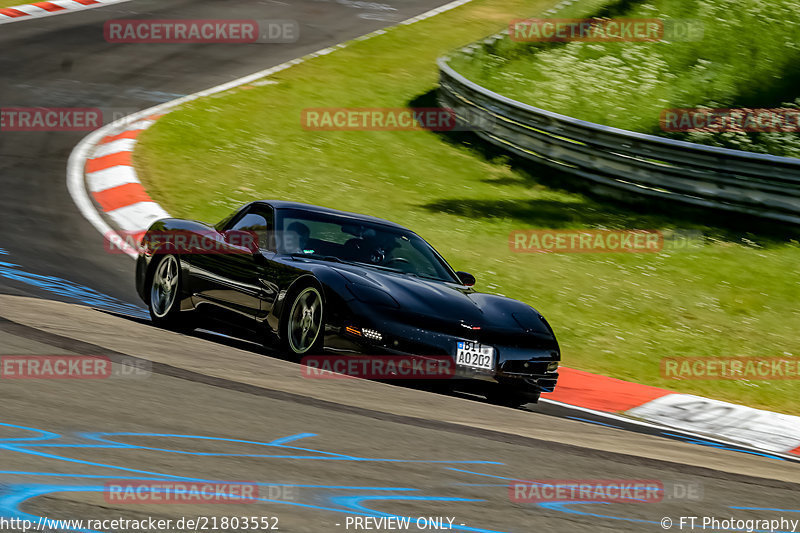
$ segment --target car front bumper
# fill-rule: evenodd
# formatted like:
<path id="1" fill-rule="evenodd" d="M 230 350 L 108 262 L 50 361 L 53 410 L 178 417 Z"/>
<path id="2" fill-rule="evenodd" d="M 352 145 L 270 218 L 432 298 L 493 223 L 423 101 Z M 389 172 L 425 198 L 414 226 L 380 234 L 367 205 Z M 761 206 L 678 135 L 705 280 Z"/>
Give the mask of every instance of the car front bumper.
<path id="1" fill-rule="evenodd" d="M 482 382 L 487 385 L 498 384 L 532 392 L 552 392 L 557 384 L 558 377 L 557 366 L 560 361 L 560 350 L 555 339 L 539 347 L 521 347 L 495 342 L 489 343 L 494 349 L 494 364 L 491 370 L 481 369 L 455 364 L 456 344 L 460 341 L 481 342 L 467 334 L 460 336 L 426 330 L 390 322 L 379 324 L 369 326 L 382 334 L 381 340 L 369 339 L 350 333 L 344 325 L 329 325 L 326 330 L 325 347 L 329 352 L 342 355 L 375 356 L 398 356 L 442 358 L 449 355 L 454 371 L 446 378 L 458 382 L 472 382 L 474 386 Z"/>

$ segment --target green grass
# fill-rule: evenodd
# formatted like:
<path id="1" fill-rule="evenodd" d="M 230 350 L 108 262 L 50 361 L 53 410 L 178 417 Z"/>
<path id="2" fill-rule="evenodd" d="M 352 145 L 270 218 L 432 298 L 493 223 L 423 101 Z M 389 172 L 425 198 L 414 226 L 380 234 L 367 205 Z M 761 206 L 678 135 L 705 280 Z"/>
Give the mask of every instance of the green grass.
<path id="1" fill-rule="evenodd" d="M 0 8 L 4 8 L 21 5 L 24 5 L 32 2 L 27 2 L 23 0 L 0 0 Z"/>
<path id="2" fill-rule="evenodd" d="M 665 133 L 660 129 L 659 116 L 664 108 L 797 107 L 800 94 L 800 26 L 796 23 L 800 0 L 628 0 L 583 14 L 638 18 L 691 19 L 703 30 L 702 39 L 655 43 L 593 43 L 589 42 L 549 43 L 518 42 L 507 37 L 491 45 L 484 45 L 471 56 L 459 55 L 451 64 L 470 79 L 502 94 L 538 107 L 601 124 L 696 142 L 800 158 L 800 136 L 796 133 Z"/>
<path id="3" fill-rule="evenodd" d="M 485 154 L 469 139 L 427 132 L 337 132 L 305 131 L 299 123 L 302 109 L 312 107 L 398 107 L 421 101 L 437 85 L 436 57 L 505 26 L 509 19 L 543 10 L 547 3 L 516 0 L 475 0 L 469 4 L 420 23 L 394 28 L 385 34 L 280 72 L 267 84 L 258 84 L 194 102 L 168 115 L 143 134 L 134 155 L 139 174 L 151 195 L 173 215 L 215 222 L 246 201 L 265 198 L 291 199 L 384 217 L 413 228 L 440 250 L 455 268 L 475 273 L 481 290 L 505 294 L 532 304 L 550 319 L 562 345 L 565 365 L 626 379 L 787 412 L 800 412 L 800 385 L 796 382 L 667 381 L 659 376 L 659 360 L 666 356 L 752 356 L 800 355 L 798 297 L 800 293 L 800 248 L 795 244 L 750 245 L 723 232 L 678 218 L 636 213 L 543 184 L 540 173 L 520 171 L 505 157 Z M 697 228 L 722 239 L 692 251 L 652 254 L 519 254 L 508 251 L 509 231 L 519 228 Z"/>

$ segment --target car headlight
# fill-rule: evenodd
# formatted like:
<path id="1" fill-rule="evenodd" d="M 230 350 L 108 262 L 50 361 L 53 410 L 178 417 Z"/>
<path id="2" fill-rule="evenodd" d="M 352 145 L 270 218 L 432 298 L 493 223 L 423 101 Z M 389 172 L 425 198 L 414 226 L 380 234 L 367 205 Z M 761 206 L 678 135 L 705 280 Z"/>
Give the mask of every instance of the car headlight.
<path id="1" fill-rule="evenodd" d="M 364 303 L 396 308 L 400 307 L 399 303 L 388 293 L 379 289 L 360 284 L 348 284 L 348 290 L 352 293 L 355 298 Z"/>
<path id="2" fill-rule="evenodd" d="M 379 342 L 383 340 L 383 335 L 378 331 L 373 329 L 367 328 L 360 328 L 356 326 L 346 326 L 345 331 L 347 333 L 355 336 L 362 337 L 366 339 Z"/>

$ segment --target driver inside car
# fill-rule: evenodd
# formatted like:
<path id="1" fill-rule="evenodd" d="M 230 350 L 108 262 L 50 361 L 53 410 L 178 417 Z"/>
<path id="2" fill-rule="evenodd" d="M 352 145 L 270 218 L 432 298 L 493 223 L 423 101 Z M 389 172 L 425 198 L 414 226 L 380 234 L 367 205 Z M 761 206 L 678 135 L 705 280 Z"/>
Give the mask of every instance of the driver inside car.
<path id="1" fill-rule="evenodd" d="M 310 233 L 309 227 L 300 222 L 296 221 L 289 224 L 284 234 L 284 248 L 287 253 L 305 253 L 308 244 Z"/>
<path id="2" fill-rule="evenodd" d="M 378 233 L 367 231 L 362 248 L 368 255 L 365 261 L 374 264 L 380 264 L 388 262 L 392 259 L 392 253 L 398 246 L 395 236 L 388 233 Z"/>

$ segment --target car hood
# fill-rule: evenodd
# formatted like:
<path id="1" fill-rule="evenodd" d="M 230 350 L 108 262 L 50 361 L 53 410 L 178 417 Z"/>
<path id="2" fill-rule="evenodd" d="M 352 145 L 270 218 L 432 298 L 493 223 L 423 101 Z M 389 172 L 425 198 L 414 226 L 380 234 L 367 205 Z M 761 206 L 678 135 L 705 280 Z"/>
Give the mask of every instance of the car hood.
<path id="1" fill-rule="evenodd" d="M 459 284 L 430 280 L 405 274 L 386 272 L 371 268 L 345 264 L 329 265 L 346 279 L 348 284 L 364 286 L 388 293 L 401 306 L 395 313 L 413 316 L 417 321 L 424 320 L 430 327 L 442 321 L 452 324 L 462 324 L 466 327 L 478 329 L 529 331 L 549 335 L 553 334 L 537 311 L 526 304 L 506 297 L 478 292 Z"/>

